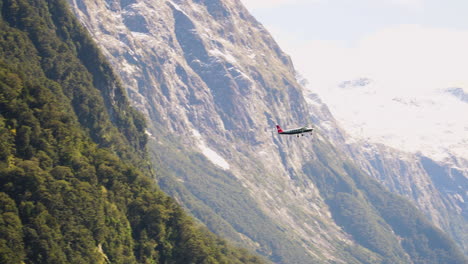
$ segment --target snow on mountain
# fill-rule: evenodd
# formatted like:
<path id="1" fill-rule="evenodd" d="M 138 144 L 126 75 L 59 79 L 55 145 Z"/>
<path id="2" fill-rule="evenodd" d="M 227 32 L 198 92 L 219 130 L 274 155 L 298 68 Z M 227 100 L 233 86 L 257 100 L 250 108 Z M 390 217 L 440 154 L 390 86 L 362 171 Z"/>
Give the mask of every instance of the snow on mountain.
<path id="1" fill-rule="evenodd" d="M 438 161 L 446 161 L 452 156 L 468 159 L 468 115 L 464 114 L 468 112 L 468 105 L 466 101 L 466 94 L 462 88 L 454 88 L 433 90 L 422 94 L 406 94 L 376 81 L 366 78 L 361 78 L 353 80 L 345 81 L 334 87 L 320 90 L 320 96 L 329 107 L 331 111 L 344 128 L 353 138 L 372 142 L 381 143 L 407 152 L 420 153 Z"/>
<path id="2" fill-rule="evenodd" d="M 230 166 L 228 162 L 215 151 L 207 146 L 205 141 L 203 140 L 201 135 L 197 130 L 193 129 L 192 132 L 194 136 L 198 141 L 198 144 L 197 144 L 199 148 L 206 157 L 214 164 L 225 170 L 229 170 Z"/>

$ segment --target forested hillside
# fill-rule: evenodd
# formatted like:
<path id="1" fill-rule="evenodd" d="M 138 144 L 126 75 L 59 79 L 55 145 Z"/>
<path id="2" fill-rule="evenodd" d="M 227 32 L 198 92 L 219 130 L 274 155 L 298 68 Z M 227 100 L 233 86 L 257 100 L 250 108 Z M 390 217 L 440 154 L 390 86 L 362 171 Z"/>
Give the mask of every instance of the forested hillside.
<path id="1" fill-rule="evenodd" d="M 69 12 L 66 3 L 60 0 L 0 0 L 1 17 L 0 24 L 0 263 L 262 263 L 260 259 L 251 255 L 247 251 L 234 249 L 218 238 L 196 226 L 174 201 L 163 193 L 155 186 L 146 156 L 145 124 L 143 117 L 130 107 L 124 91 L 107 63 L 85 31 Z"/>

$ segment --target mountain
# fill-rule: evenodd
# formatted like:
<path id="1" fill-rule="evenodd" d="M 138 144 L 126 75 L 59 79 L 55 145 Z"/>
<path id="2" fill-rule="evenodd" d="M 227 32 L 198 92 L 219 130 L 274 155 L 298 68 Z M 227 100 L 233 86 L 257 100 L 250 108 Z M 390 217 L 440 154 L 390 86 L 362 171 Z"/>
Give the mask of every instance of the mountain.
<path id="1" fill-rule="evenodd" d="M 415 153 L 419 152 L 439 162 L 455 165 L 463 163 L 462 167 L 467 168 L 468 153 L 466 150 L 468 146 L 468 137 L 466 132 L 468 124 L 466 118 L 460 118 L 459 113 L 468 111 L 467 95 L 462 88 L 451 88 L 411 92 L 400 91 L 404 89 L 394 89 L 383 83 L 366 78 L 345 81 L 335 87 L 325 88 L 315 91 L 310 87 L 312 93 L 318 93 L 324 101 L 330 108 L 334 115 L 351 136 L 356 139 L 365 139 L 371 142 L 383 143 L 389 146 L 406 152 Z"/>
<path id="2" fill-rule="evenodd" d="M 120 82 L 85 30 L 73 16 L 66 2 L 58 0 L 11 1 L 1 0 L 0 5 L 0 217 L 0 262 L 5 264 L 22 263 L 265 263 L 245 250 L 234 248 L 199 226 L 170 198 L 157 188 L 147 157 L 144 117 L 131 107 Z"/>
<path id="3" fill-rule="evenodd" d="M 390 192 L 354 163 L 345 152 L 333 145 L 328 134 L 318 131 L 315 136 L 293 137 L 280 137 L 272 130 L 277 123 L 287 127 L 316 122 L 319 115 L 333 126 L 337 124 L 324 104 L 319 104 L 317 112 L 312 112 L 305 98 L 303 88 L 297 82 L 293 65 L 261 24 L 257 22 L 237 0 L 208 0 L 174 1 L 137 0 L 117 1 L 68 0 L 75 14 L 89 31 L 121 78 L 132 102 L 147 117 L 149 142 L 160 186 L 211 230 L 237 243 L 254 249 L 276 263 L 462 263 L 466 260 L 453 241 L 426 219 L 410 202 Z"/>
<path id="4" fill-rule="evenodd" d="M 468 93 L 462 88 L 457 87 L 453 87 L 445 90 L 445 92 L 449 93 L 450 94 L 457 98 L 461 101 L 465 103 L 468 103 Z"/>
<path id="5" fill-rule="evenodd" d="M 464 100 L 466 95 L 462 88 L 451 88 L 427 92 L 422 95 L 414 94 L 398 94 L 379 83 L 368 78 L 345 81 L 336 87 L 316 92 L 309 88 L 309 96 L 310 107 L 315 108 L 314 101 L 318 100 L 317 92 L 325 100 L 343 128 L 330 127 L 327 118 L 320 121 L 317 125 L 331 135 L 332 141 L 355 160 L 362 169 L 385 185 L 389 190 L 409 198 L 434 224 L 442 229 L 456 241 L 467 254 L 468 246 L 468 223 L 466 201 L 468 197 L 466 191 L 468 187 L 468 162 L 466 150 L 467 137 L 465 132 L 467 123 L 459 114 L 468 111 L 468 106 Z M 341 131 L 339 137 L 334 136 L 336 129 Z"/>

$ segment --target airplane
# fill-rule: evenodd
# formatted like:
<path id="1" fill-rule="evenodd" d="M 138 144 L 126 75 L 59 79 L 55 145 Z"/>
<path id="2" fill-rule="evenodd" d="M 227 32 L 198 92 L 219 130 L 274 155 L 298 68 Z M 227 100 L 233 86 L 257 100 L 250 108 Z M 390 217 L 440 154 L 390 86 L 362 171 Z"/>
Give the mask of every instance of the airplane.
<path id="1" fill-rule="evenodd" d="M 313 128 L 310 128 L 306 126 L 304 127 L 294 129 L 286 130 L 283 131 L 281 127 L 278 125 L 276 125 L 277 130 L 278 134 L 296 135 L 297 135 L 298 138 L 300 133 L 303 137 L 304 133 L 311 132 L 312 135 Z"/>

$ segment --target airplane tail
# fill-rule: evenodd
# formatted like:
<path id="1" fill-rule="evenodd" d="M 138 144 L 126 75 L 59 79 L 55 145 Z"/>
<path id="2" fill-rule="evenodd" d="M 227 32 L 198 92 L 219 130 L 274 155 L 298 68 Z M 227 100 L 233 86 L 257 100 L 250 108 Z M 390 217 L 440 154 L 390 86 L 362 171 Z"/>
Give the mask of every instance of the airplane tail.
<path id="1" fill-rule="evenodd" d="M 283 131 L 279 125 L 276 125 L 277 131 L 278 133 L 282 133 Z"/>

